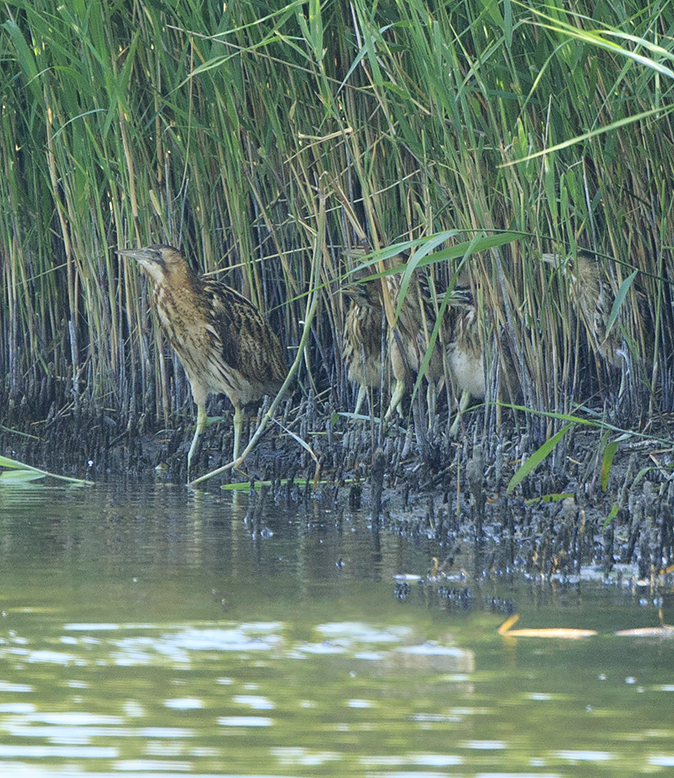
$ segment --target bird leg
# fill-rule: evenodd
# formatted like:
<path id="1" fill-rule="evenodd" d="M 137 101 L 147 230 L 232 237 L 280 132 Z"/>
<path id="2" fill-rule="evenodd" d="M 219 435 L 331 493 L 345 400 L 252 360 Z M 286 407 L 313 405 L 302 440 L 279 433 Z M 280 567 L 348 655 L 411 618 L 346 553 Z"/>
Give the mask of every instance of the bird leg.
<path id="1" fill-rule="evenodd" d="M 461 416 L 466 409 L 470 401 L 471 396 L 469 392 L 464 390 L 459 403 L 456 416 L 449 433 L 452 438 L 457 435 L 459 423 L 461 418 Z"/>
<path id="2" fill-rule="evenodd" d="M 201 403 L 197 405 L 198 410 L 196 427 L 194 436 L 188 453 L 187 462 L 187 469 L 189 474 L 192 458 L 196 450 L 199 437 L 206 425 L 207 417 L 205 403 Z"/>
<path id="3" fill-rule="evenodd" d="M 234 424 L 234 443 L 232 461 L 236 461 L 239 455 L 240 442 L 242 426 L 244 418 L 244 413 L 242 407 L 235 403 L 234 408 L 233 426 Z"/>
<path id="4" fill-rule="evenodd" d="M 360 384 L 354 414 L 359 414 L 361 408 L 367 393 L 367 386 Z"/>
<path id="5" fill-rule="evenodd" d="M 398 408 L 399 416 L 403 417 L 401 405 L 401 402 L 405 392 L 405 380 L 397 379 L 388 409 L 385 415 L 385 420 L 389 421 L 394 411 Z"/>

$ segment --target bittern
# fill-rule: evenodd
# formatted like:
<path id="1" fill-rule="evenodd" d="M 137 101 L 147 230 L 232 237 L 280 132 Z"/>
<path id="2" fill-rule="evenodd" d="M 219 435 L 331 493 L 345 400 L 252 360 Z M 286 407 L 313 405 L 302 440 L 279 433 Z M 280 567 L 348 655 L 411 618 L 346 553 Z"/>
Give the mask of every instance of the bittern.
<path id="1" fill-rule="evenodd" d="M 361 283 L 356 283 L 343 287 L 342 292 L 351 299 L 345 323 L 343 355 L 349 380 L 359 385 L 355 414 L 359 413 L 368 390 L 381 385 L 384 374 L 382 370 L 382 330 L 386 331 L 385 317 L 381 295 L 381 286 L 379 280 L 372 280 Z"/>
<path id="2" fill-rule="evenodd" d="M 428 348 L 429 339 L 434 327 L 434 316 L 427 291 L 416 273 L 412 276 L 395 328 L 391 328 L 386 321 L 381 280 L 375 279 L 346 286 L 342 290 L 351 300 L 345 323 L 344 340 L 344 358 L 350 380 L 359 385 L 356 413 L 358 413 L 368 389 L 380 385 L 382 374 L 382 321 L 387 332 L 386 345 L 395 382 L 394 388 L 385 418 L 389 419 L 399 407 L 412 374 L 418 374 Z M 433 387 L 442 374 L 442 357 L 440 349 L 435 347 L 425 372 L 429 385 L 429 413 L 432 414 L 435 401 Z M 401 280 L 396 276 L 387 276 L 384 280 L 394 308 L 397 304 Z"/>
<path id="3" fill-rule="evenodd" d="M 386 418 L 390 417 L 396 409 L 400 410 L 400 406 L 408 383 L 413 376 L 419 373 L 429 348 L 431 335 L 436 324 L 425 275 L 415 272 L 411 277 L 395 328 L 390 331 L 390 355 L 393 373 L 396 380 Z M 443 364 L 441 348 L 437 339 L 424 373 L 428 383 L 428 399 L 429 423 L 435 410 L 436 384 L 443 375 Z M 398 304 L 400 290 L 400 276 L 388 276 L 386 280 L 394 304 Z"/>
<path id="4" fill-rule="evenodd" d="M 484 357 L 484 348 L 480 332 L 478 313 L 470 287 L 457 286 L 452 291 L 452 301 L 447 310 L 444 322 L 444 335 L 449 366 L 455 387 L 461 392 L 460 410 L 464 411 L 470 398 L 483 399 L 486 394 L 486 383 Z"/>
<path id="5" fill-rule="evenodd" d="M 117 251 L 119 255 L 136 260 L 150 281 L 153 306 L 163 331 L 180 359 L 189 381 L 194 401 L 198 408 L 196 428 L 187 457 L 188 473 L 201 434 L 206 424 L 206 400 L 210 393 L 226 393 L 234 408 L 234 437 L 233 460 L 238 459 L 244 406 L 266 394 L 276 393 L 285 380 L 288 370 L 281 343 L 274 331 L 251 302 L 233 289 L 220 282 L 199 276 L 176 248 L 168 245 L 154 245 L 144 248 Z"/>
<path id="6" fill-rule="evenodd" d="M 493 326 L 494 322 L 489 320 L 489 313 L 481 311 L 469 285 L 461 283 L 456 285 L 452 291 L 450 302 L 443 320 L 443 337 L 453 387 L 459 396 L 458 411 L 450 430 L 450 436 L 455 436 L 458 431 L 461 415 L 467 408 L 471 399 L 482 400 L 487 396 L 488 367 L 485 355 L 484 325 Z M 515 402 L 519 399 L 521 392 L 520 380 L 511 356 L 494 342 L 494 354 L 498 379 L 498 397 L 500 401 Z"/>
<path id="7" fill-rule="evenodd" d="M 559 266 L 568 280 L 571 298 L 585 327 L 592 350 L 614 367 L 622 367 L 626 354 L 616 330 L 607 331 L 608 314 L 612 305 L 612 295 L 601 275 L 598 263 L 591 253 L 579 249 L 575 258 L 571 256 L 565 257 L 555 254 L 543 254 L 542 258 L 545 262 Z"/>

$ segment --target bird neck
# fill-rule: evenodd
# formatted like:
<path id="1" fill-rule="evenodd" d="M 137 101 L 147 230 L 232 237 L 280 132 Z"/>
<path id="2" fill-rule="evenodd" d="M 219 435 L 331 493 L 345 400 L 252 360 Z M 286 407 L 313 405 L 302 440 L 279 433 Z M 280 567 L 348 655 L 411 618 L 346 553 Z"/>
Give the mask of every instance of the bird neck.
<path id="1" fill-rule="evenodd" d="M 162 270 L 161 276 L 157 278 L 153 275 L 148 274 L 150 278 L 155 296 L 163 288 L 170 289 L 176 291 L 180 290 L 185 295 L 198 295 L 203 286 L 203 282 L 192 268 L 186 262 L 175 265 L 165 266 Z"/>
<path id="2" fill-rule="evenodd" d="M 203 293 L 204 281 L 186 264 L 167 268 L 161 279 L 155 279 L 151 275 L 153 306 L 165 331 L 172 332 L 175 324 L 175 320 L 180 320 L 187 326 L 194 324 L 196 312 L 201 310 L 203 303 Z"/>

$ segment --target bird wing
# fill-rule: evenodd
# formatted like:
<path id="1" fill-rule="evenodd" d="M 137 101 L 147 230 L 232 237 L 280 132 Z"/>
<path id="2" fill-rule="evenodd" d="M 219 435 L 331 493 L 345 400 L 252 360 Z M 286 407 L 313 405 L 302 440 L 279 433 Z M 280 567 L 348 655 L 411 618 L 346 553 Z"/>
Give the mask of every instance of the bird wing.
<path id="1" fill-rule="evenodd" d="M 250 382 L 264 386 L 270 391 L 277 391 L 287 374 L 287 366 L 279 339 L 270 326 L 251 302 L 234 290 L 216 281 L 204 281 L 204 287 L 211 305 L 211 319 L 223 360 L 232 368 L 236 370 Z"/>

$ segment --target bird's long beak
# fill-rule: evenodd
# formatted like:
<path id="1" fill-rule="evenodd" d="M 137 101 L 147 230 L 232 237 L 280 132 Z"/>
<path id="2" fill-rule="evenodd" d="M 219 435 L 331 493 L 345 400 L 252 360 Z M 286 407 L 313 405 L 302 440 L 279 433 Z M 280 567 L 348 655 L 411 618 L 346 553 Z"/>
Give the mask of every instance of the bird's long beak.
<path id="1" fill-rule="evenodd" d="M 158 280 L 163 276 L 164 264 L 160 254 L 151 247 L 143 247 L 145 248 L 118 250 L 117 255 L 136 260 L 139 264 L 142 270 L 149 276 Z"/>
<path id="2" fill-rule="evenodd" d="M 149 246 L 136 249 L 125 249 L 116 251 L 118 255 L 136 260 L 140 266 L 141 270 L 155 283 L 161 283 L 164 279 L 167 273 L 166 263 L 162 252 L 169 247 L 153 246 Z"/>
<path id="3" fill-rule="evenodd" d="M 152 262 L 157 261 L 155 257 L 156 253 L 152 249 L 146 248 L 140 248 L 138 249 L 133 249 L 117 250 L 116 253 L 121 256 L 131 258 L 139 262 Z"/>
<path id="4" fill-rule="evenodd" d="M 543 262 L 553 265 L 558 268 L 563 268 L 568 265 L 572 262 L 572 257 L 568 257 L 561 254 L 553 253 L 542 253 L 541 258 Z"/>

